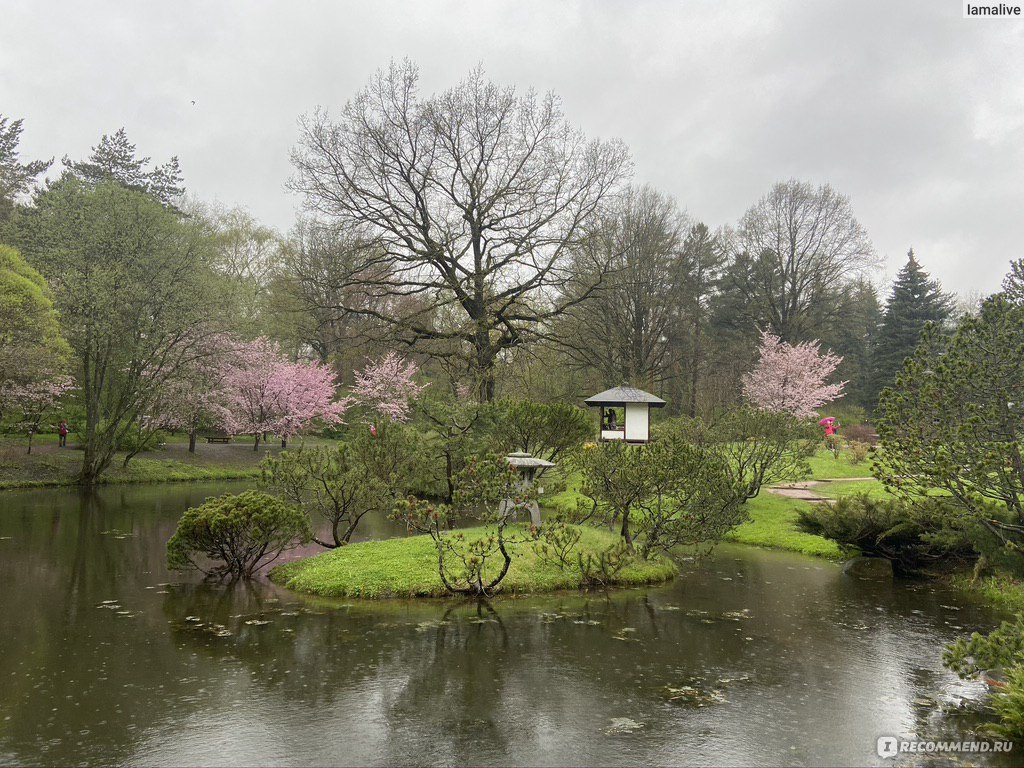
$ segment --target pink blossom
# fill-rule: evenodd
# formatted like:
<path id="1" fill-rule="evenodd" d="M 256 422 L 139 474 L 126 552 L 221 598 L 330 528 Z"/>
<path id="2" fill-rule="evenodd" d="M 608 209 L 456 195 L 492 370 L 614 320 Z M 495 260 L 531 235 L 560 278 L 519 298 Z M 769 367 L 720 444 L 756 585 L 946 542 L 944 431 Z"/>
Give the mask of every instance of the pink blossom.
<path id="1" fill-rule="evenodd" d="M 44 413 L 48 410 L 64 395 L 75 388 L 74 378 L 68 376 L 55 376 L 25 385 L 10 385 L 0 390 L 0 401 L 8 408 L 23 412 L 28 417 Z"/>
<path id="2" fill-rule="evenodd" d="M 353 393 L 357 402 L 383 417 L 396 422 L 408 421 L 410 409 L 409 401 L 418 396 L 428 385 L 418 385 L 413 380 L 419 369 L 414 362 L 407 362 L 400 356 L 392 351 L 377 361 L 372 361 L 361 371 L 356 372 Z"/>
<path id="3" fill-rule="evenodd" d="M 746 400 L 759 409 L 778 412 L 788 412 L 799 418 L 813 417 L 820 407 L 840 397 L 846 383 L 827 384 L 826 380 L 844 359 L 832 353 L 820 354 L 820 342 L 816 341 L 790 345 L 768 331 L 762 331 L 758 362 L 753 371 L 743 377 L 743 394 Z"/>
<path id="4" fill-rule="evenodd" d="M 217 398 L 216 410 L 226 431 L 235 434 L 250 434 L 256 436 L 268 432 L 287 437 L 300 433 L 316 419 L 329 424 L 339 423 L 352 401 L 351 397 L 335 401 L 336 385 L 334 373 L 327 367 L 315 362 L 290 362 L 281 354 L 278 345 L 264 336 L 251 342 L 240 345 L 226 362 L 221 390 Z"/>

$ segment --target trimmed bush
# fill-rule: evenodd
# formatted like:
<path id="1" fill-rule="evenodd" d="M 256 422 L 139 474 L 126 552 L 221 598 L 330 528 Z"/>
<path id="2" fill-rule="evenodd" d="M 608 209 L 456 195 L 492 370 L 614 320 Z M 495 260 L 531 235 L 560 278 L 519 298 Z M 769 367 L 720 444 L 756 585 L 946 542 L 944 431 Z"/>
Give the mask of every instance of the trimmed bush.
<path id="1" fill-rule="evenodd" d="M 310 540 L 311 532 L 307 515 L 296 507 L 267 494 L 250 491 L 242 494 L 220 496 L 185 512 L 167 546 L 167 566 L 174 570 L 198 569 L 211 576 L 228 577 L 232 580 L 251 579 L 258 569 L 276 560 L 285 550 Z M 209 566 L 207 562 L 221 564 Z"/>

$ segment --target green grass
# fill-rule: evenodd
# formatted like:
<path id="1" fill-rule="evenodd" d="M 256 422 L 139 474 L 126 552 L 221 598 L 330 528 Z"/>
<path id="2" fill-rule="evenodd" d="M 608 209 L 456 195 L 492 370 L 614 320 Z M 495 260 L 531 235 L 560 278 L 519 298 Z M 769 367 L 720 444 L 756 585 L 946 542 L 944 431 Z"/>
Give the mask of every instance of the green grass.
<path id="1" fill-rule="evenodd" d="M 279 444 L 271 444 L 256 451 L 241 441 L 226 445 L 200 443 L 195 454 L 187 453 L 187 443 L 179 440 L 155 451 L 142 453 L 131 460 L 126 468 L 123 464 L 124 454 L 118 454 L 100 481 L 104 484 L 119 484 L 248 479 L 259 476 L 258 464 L 267 451 L 280 452 Z M 76 447 L 58 448 L 53 440 L 41 440 L 33 444 L 33 452 L 27 455 L 24 440 L 8 438 L 0 441 L 0 489 L 8 489 L 75 485 L 84 454 Z"/>
<path id="2" fill-rule="evenodd" d="M 1005 575 L 996 575 L 975 579 L 971 573 L 961 573 L 951 576 L 951 583 L 957 588 L 967 593 L 978 597 L 988 604 L 1011 613 L 1024 612 L 1024 584 Z"/>
<path id="3" fill-rule="evenodd" d="M 850 459 L 850 454 L 848 450 L 842 450 L 838 458 L 829 451 L 823 448 L 807 461 L 811 468 L 811 475 L 808 479 L 820 479 L 861 478 L 871 477 L 871 460 L 867 459 L 858 464 L 854 464 Z"/>
<path id="4" fill-rule="evenodd" d="M 279 566 L 269 576 L 275 583 L 300 592 L 328 597 L 388 598 L 393 597 L 440 597 L 448 594 L 440 580 L 435 546 L 430 536 L 416 536 L 407 538 L 354 544 L 319 555 Z M 509 572 L 501 584 L 502 593 L 531 593 L 578 588 L 580 584 L 578 574 L 569 573 L 550 563 L 539 559 L 529 544 L 517 547 Z M 676 574 L 677 568 L 671 560 L 660 557 L 649 562 L 637 561 L 628 565 L 617 574 L 615 584 L 636 585 L 666 581 Z M 579 546 L 582 551 L 598 551 L 616 543 L 618 536 L 610 532 L 583 525 Z M 484 535 L 486 528 L 475 528 L 462 531 L 469 538 Z"/>
<path id="5" fill-rule="evenodd" d="M 750 520 L 727 534 L 727 540 L 744 544 L 790 551 L 836 560 L 844 559 L 850 554 L 833 541 L 819 536 L 802 532 L 796 526 L 799 510 L 809 508 L 811 504 L 803 501 L 787 498 L 762 491 L 759 496 L 747 502 Z"/>
<path id="6" fill-rule="evenodd" d="M 808 502 L 778 496 L 763 489 L 759 496 L 747 502 L 750 520 L 729 533 L 726 540 L 738 543 L 790 551 L 837 560 L 842 559 L 848 554 L 836 543 L 822 537 L 802 532 L 796 528 L 798 511 L 809 506 Z M 542 498 L 542 504 L 550 511 L 574 511 L 578 500 L 587 500 L 577 491 L 581 479 L 577 473 L 567 478 L 567 490 Z M 835 483 L 849 489 L 862 484 L 868 489 L 872 485 L 882 487 L 876 480 Z M 822 451 L 829 464 L 835 463 L 834 456 L 826 451 Z M 815 486 L 814 492 L 829 486 Z M 863 463 L 857 471 L 865 472 Z M 864 476 L 851 472 L 852 477 Z M 823 457 L 819 454 L 816 458 L 820 461 Z"/>

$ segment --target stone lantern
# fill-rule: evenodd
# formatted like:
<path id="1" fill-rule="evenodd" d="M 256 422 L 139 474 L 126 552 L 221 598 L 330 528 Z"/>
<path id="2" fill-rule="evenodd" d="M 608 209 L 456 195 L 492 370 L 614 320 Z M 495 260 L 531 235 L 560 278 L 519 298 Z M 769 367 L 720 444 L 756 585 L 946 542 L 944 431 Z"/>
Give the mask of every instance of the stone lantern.
<path id="1" fill-rule="evenodd" d="M 654 395 L 632 387 L 620 386 L 605 391 L 586 399 L 585 403 L 589 406 L 599 408 L 599 440 L 604 441 L 619 440 L 635 444 L 642 444 L 650 442 L 650 409 L 664 407 L 667 402 Z"/>
<path id="2" fill-rule="evenodd" d="M 508 455 L 506 458 L 509 464 L 516 472 L 520 478 L 519 483 L 522 488 L 528 488 L 532 486 L 539 470 L 556 466 L 552 462 L 536 458 L 525 452 L 517 452 Z M 541 516 L 538 502 L 534 500 L 529 503 L 528 507 L 530 511 L 531 521 L 534 525 L 541 526 Z M 504 515 L 509 511 L 514 509 L 514 503 L 509 499 L 502 502 L 499 514 Z"/>

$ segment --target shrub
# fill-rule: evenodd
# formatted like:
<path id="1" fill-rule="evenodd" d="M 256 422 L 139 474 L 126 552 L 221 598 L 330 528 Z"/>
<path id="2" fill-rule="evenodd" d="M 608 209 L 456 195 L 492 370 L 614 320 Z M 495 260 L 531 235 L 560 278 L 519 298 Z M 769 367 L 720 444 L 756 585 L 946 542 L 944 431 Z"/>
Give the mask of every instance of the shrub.
<path id="1" fill-rule="evenodd" d="M 307 543 L 311 536 L 308 516 L 297 507 L 263 493 L 250 491 L 242 494 L 220 496 L 185 512 L 167 546 L 167 566 L 174 570 L 198 569 L 211 576 L 229 577 L 233 581 L 239 579 L 251 579 L 258 569 L 277 559 L 285 551 L 300 543 Z M 209 568 L 202 559 L 221 563 Z"/>
<path id="2" fill-rule="evenodd" d="M 811 474 L 807 459 L 814 455 L 820 443 L 820 427 L 810 420 L 802 420 L 788 414 L 745 408 L 729 410 L 708 424 L 696 419 L 680 418 L 667 421 L 658 427 L 655 438 L 678 440 L 696 445 L 715 458 L 727 474 L 734 493 L 743 502 L 758 495 L 763 486 L 800 479 Z"/>
<path id="3" fill-rule="evenodd" d="M 975 632 L 968 638 L 960 638 L 945 648 L 943 655 L 943 663 L 965 680 L 989 669 L 1003 669 L 1006 684 L 992 697 L 992 706 L 1000 718 L 1000 723 L 987 729 L 1010 739 L 1024 737 L 1024 616 L 1017 614 L 1013 622 L 1004 621 L 997 629 L 986 635 Z"/>
<path id="4" fill-rule="evenodd" d="M 528 400 L 503 400 L 490 407 L 489 419 L 492 423 L 492 432 L 495 451 L 500 452 L 524 451 L 536 457 L 555 462 L 560 455 L 579 446 L 594 434 L 593 417 L 585 410 L 576 406 L 562 403 L 549 404 L 532 402 Z"/>
<path id="5" fill-rule="evenodd" d="M 314 519 L 323 518 L 331 526 L 331 540 L 312 539 L 322 546 L 333 549 L 349 543 L 361 519 L 370 512 L 386 512 L 392 509 L 396 499 L 411 491 L 423 458 L 417 433 L 401 424 L 383 424 L 376 435 L 364 431 L 352 436 L 349 442 L 330 447 L 301 448 L 283 452 L 279 457 L 267 456 L 261 464 L 260 486 L 281 497 L 307 512 Z"/>
<path id="6" fill-rule="evenodd" d="M 966 532 L 948 526 L 945 522 L 945 509 L 949 503 L 939 499 L 925 499 L 913 505 L 894 499 L 876 499 L 867 494 L 856 494 L 838 499 L 835 504 L 819 504 L 799 513 L 797 525 L 803 531 L 830 539 L 842 545 L 855 547 L 866 555 L 889 559 L 896 571 L 907 574 L 942 565 L 952 561 L 971 562 L 977 555 Z"/>
<path id="7" fill-rule="evenodd" d="M 539 559 L 552 564 L 564 571 L 578 575 L 581 587 L 586 588 L 597 587 L 605 587 L 611 583 L 626 564 L 633 560 L 625 542 L 621 539 L 605 548 L 597 551 L 580 551 L 578 547 L 582 534 L 578 526 L 568 524 L 560 520 L 554 519 L 545 522 L 533 547 Z"/>
<path id="8" fill-rule="evenodd" d="M 852 464 L 858 465 L 864 462 L 870 454 L 871 444 L 857 440 L 848 440 L 847 445 L 849 452 L 849 459 Z"/>
<path id="9" fill-rule="evenodd" d="M 536 538 L 535 528 L 525 533 L 509 526 L 518 511 L 526 509 L 536 499 L 536 487 L 522 488 L 519 476 L 503 458 L 492 454 L 486 458 L 470 457 L 464 469 L 454 477 L 454 505 L 436 504 L 411 496 L 395 505 L 394 517 L 412 529 L 430 536 L 436 546 L 439 578 L 450 593 L 486 597 L 495 593 L 508 572 L 516 546 Z M 449 532 L 450 522 L 455 509 L 464 517 L 476 517 L 488 526 L 485 535 L 470 539 L 461 531 Z"/>
<path id="10" fill-rule="evenodd" d="M 878 436 L 874 429 L 871 425 L 855 425 L 851 426 L 841 421 L 841 434 L 850 442 L 858 442 L 873 446 L 878 442 Z"/>
<path id="11" fill-rule="evenodd" d="M 582 474 L 581 493 L 592 501 L 592 511 L 610 525 L 618 524 L 625 546 L 646 560 L 659 552 L 666 552 L 677 546 L 693 546 L 717 542 L 726 533 L 744 520 L 741 505 L 746 496 L 737 491 L 723 462 L 713 453 L 688 442 L 680 436 L 671 435 L 649 444 L 636 446 L 615 442 L 588 445 L 576 454 L 575 464 Z"/>

